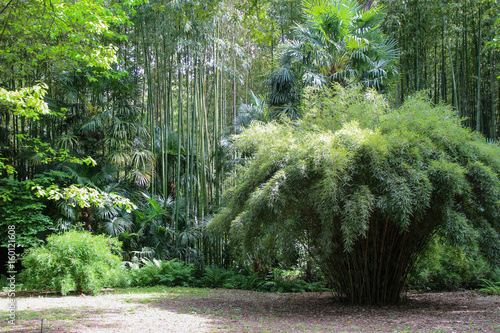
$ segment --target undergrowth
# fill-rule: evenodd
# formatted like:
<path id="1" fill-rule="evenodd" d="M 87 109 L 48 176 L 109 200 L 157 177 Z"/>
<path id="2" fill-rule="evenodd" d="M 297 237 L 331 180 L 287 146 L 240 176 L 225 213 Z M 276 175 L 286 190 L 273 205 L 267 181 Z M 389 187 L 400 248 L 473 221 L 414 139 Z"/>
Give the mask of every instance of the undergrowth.
<path id="1" fill-rule="evenodd" d="M 159 285 L 172 286 L 179 286 L 207 288 L 215 288 L 238 289 L 275 292 L 297 292 L 320 291 L 327 290 L 324 281 L 306 282 L 300 275 L 300 271 L 289 271 L 278 269 L 271 270 L 264 273 L 251 273 L 247 270 L 237 271 L 230 269 L 225 269 L 213 266 L 206 266 L 197 270 L 193 265 L 183 263 L 175 259 L 168 261 L 150 260 L 145 258 L 127 263 L 130 282 L 130 286 L 137 287 L 143 287 Z"/>

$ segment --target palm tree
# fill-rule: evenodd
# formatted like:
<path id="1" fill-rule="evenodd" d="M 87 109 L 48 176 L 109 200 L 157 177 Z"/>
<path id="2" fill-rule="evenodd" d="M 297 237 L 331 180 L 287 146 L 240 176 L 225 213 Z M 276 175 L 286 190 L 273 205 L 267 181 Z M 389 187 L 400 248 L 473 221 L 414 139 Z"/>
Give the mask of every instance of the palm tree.
<path id="1" fill-rule="evenodd" d="M 269 114 L 269 108 L 263 96 L 259 96 L 255 95 L 253 91 L 250 91 L 252 102 L 252 104 L 241 104 L 238 110 L 238 115 L 235 122 L 235 128 L 232 130 L 236 133 L 240 133 L 243 129 L 247 127 L 254 121 L 266 122 L 270 121 Z"/>
<path id="2" fill-rule="evenodd" d="M 389 78 L 396 74 L 396 63 L 398 56 L 395 42 L 385 37 L 379 27 L 385 15 L 383 8 L 373 8 L 367 11 L 363 11 L 363 6 L 352 0 L 310 0 L 304 2 L 304 13 L 306 20 L 304 24 L 298 24 L 293 32 L 293 38 L 284 42 L 280 47 L 280 59 L 277 67 L 268 78 L 271 90 L 268 98 L 274 114 L 286 114 L 294 118 L 299 116 L 298 108 L 303 90 L 306 86 L 324 86 L 337 82 L 343 85 L 352 84 L 358 84 L 364 87 L 373 87 L 380 91 L 384 91 Z"/>
<path id="3" fill-rule="evenodd" d="M 135 212 L 135 223 L 131 229 L 132 233 L 125 232 L 121 237 L 127 239 L 128 251 L 136 253 L 143 252 L 147 248 L 157 258 L 179 258 L 186 261 L 190 261 L 198 257 L 198 251 L 196 248 L 198 241 L 201 238 L 203 225 L 191 222 L 195 219 L 190 213 L 188 217 L 184 213 L 185 200 L 175 199 L 171 196 L 165 198 L 161 195 L 150 195 L 141 191 L 140 196 L 137 200 L 139 207 Z M 177 217 L 177 221 L 174 221 L 174 214 L 177 205 L 180 213 Z M 181 224 L 176 227 L 175 222 Z"/>

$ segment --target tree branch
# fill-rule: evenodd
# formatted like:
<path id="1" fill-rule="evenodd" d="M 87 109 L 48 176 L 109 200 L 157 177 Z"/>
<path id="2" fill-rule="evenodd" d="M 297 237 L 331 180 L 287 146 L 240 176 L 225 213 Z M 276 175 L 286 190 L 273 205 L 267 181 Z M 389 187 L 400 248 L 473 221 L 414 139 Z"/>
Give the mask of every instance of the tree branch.
<path id="1" fill-rule="evenodd" d="M 0 15 L 4 12 L 13 1 L 14 0 L 10 0 L 9 3 L 6 4 L 4 8 L 0 11 Z"/>

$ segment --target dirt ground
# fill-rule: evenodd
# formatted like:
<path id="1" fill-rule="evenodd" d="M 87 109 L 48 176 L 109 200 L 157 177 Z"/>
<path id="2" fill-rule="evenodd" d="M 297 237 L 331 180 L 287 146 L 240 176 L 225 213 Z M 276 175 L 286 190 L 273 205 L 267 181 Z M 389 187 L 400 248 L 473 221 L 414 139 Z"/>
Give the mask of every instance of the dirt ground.
<path id="1" fill-rule="evenodd" d="M 8 301 L 6 294 L 0 296 L 1 332 L 41 332 L 43 318 L 43 332 L 74 333 L 99 332 L 132 332 L 136 333 L 149 332 L 347 332 L 500 332 L 500 296 L 489 296 L 469 291 L 442 293 L 409 293 L 406 303 L 396 306 L 350 306 L 335 301 L 330 293 L 282 294 L 235 290 L 217 290 L 175 288 L 159 293 L 120 294 L 111 293 L 95 296 L 17 295 L 16 325 L 12 326 L 6 321 Z"/>

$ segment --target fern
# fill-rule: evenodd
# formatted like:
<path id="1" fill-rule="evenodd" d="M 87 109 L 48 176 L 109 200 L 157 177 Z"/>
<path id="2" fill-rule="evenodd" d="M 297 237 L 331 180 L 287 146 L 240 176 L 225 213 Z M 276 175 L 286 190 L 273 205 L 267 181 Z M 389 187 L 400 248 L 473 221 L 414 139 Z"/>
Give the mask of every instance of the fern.
<path id="1" fill-rule="evenodd" d="M 485 279 L 481 279 L 482 283 L 483 283 L 483 287 L 480 289 L 479 290 L 488 294 L 493 295 L 500 295 L 500 281 L 496 282 L 494 282 L 490 280 Z"/>

